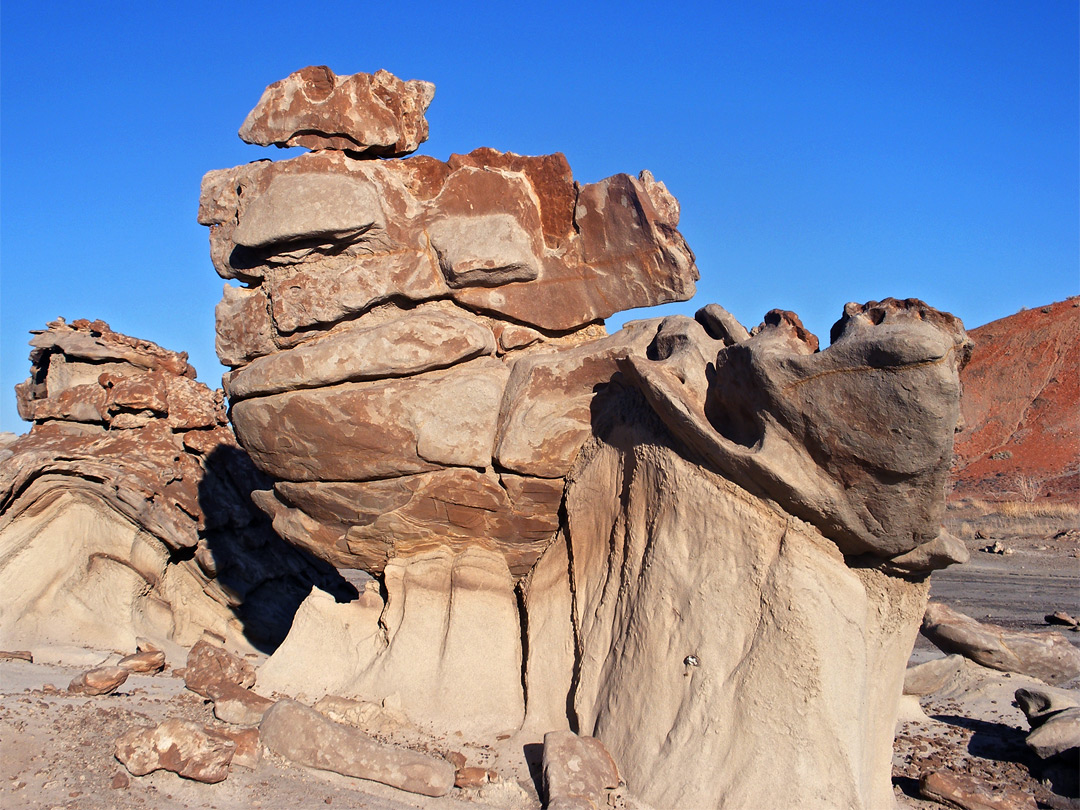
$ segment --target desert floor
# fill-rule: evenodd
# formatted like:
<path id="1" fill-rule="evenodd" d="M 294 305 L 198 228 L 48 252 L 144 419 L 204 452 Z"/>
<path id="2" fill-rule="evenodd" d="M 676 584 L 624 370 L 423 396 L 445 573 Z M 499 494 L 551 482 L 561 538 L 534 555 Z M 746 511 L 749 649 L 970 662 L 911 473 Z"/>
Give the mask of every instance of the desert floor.
<path id="1" fill-rule="evenodd" d="M 494 747 L 470 746 L 458 739 L 402 740 L 406 744 L 435 751 L 458 750 L 500 773 L 500 780 L 475 790 L 458 790 L 441 799 L 419 797 L 377 784 L 295 766 L 267 753 L 254 771 L 235 767 L 227 780 L 216 785 L 199 784 L 166 772 L 131 778 L 113 756 L 113 741 L 130 726 L 162 721 L 168 715 L 214 723 L 209 703 L 187 689 L 169 671 L 155 676 L 132 675 L 116 694 L 98 697 L 67 695 L 66 684 L 86 667 L 0 660 L 0 808 L 152 808 L 160 810 L 187 808 L 261 808 L 279 810 L 328 806 L 379 810 L 460 808 L 482 806 L 520 810 L 539 808 L 536 740 L 509 739 Z M 1044 616 L 1057 610 L 1080 614 L 1080 547 L 1075 510 L 1058 510 L 1058 514 L 1000 516 L 984 504 L 962 504 L 950 510 L 950 528 L 966 541 L 973 554 L 969 564 L 933 574 L 931 595 L 976 618 L 1015 629 L 1049 631 Z M 917 799 L 919 772 L 943 769 L 978 777 L 1000 788 L 1015 788 L 1034 795 L 1042 807 L 1078 808 L 1076 770 L 1070 763 L 1048 767 L 1027 750 L 1023 742 L 1028 726 L 1023 714 L 1012 703 L 1012 691 L 1028 682 L 1025 678 L 986 671 L 988 675 L 966 693 L 923 697 L 920 702 L 930 720 L 900 722 L 895 748 L 894 785 L 900 807 L 933 808 L 942 806 Z M 915 663 L 943 655 L 920 636 L 911 659 Z M 978 550 L 999 540 L 1012 553 L 992 553 Z M 1070 640 L 1080 647 L 1080 633 L 1065 631 Z"/>

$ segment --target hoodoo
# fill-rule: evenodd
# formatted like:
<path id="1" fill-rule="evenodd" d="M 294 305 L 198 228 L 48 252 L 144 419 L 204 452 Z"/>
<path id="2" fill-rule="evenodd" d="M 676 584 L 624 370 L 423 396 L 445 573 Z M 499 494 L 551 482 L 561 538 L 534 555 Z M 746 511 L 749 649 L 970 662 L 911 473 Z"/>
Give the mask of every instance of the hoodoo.
<path id="1" fill-rule="evenodd" d="M 522 727 L 538 734 L 569 728 L 601 739 L 633 792 L 658 807 L 882 807 L 891 805 L 891 743 L 904 668 L 926 605 L 929 572 L 967 554 L 939 525 L 960 400 L 958 374 L 971 351 L 960 320 L 915 300 L 848 304 L 824 351 L 791 312 L 774 311 L 749 332 L 716 304 L 687 316 L 637 321 L 608 336 L 602 322 L 615 311 L 691 298 L 699 271 L 678 226 L 679 204 L 648 171 L 579 186 L 562 154 L 530 157 L 483 148 L 447 160 L 404 156 L 424 139 L 433 86 L 385 74 L 337 76 L 325 68 L 307 68 L 270 87 L 243 127 L 245 140 L 313 149 L 294 158 L 210 172 L 203 181 L 199 220 L 209 227 L 213 266 L 229 283 L 217 311 L 218 349 L 238 440 L 273 483 L 254 497 L 283 538 L 337 566 L 367 570 L 377 581 L 355 601 L 341 604 L 314 591 L 299 611 L 292 632 L 260 672 L 261 684 L 379 699 L 395 692 L 413 719 L 478 733 Z M 775 779 L 770 766 L 780 760 L 791 778 Z"/>

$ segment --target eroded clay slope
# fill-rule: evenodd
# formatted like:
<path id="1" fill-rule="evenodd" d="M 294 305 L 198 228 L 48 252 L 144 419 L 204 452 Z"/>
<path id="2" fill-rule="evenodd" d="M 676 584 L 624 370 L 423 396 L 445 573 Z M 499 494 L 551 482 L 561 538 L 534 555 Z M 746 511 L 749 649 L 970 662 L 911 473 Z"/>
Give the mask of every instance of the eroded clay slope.
<path id="1" fill-rule="evenodd" d="M 961 377 L 963 387 L 962 414 L 964 429 L 957 437 L 954 498 L 974 495 L 1016 498 L 1048 498 L 1075 502 L 1080 493 L 1080 296 L 1047 306 L 1023 311 L 971 331 L 976 350 Z"/>

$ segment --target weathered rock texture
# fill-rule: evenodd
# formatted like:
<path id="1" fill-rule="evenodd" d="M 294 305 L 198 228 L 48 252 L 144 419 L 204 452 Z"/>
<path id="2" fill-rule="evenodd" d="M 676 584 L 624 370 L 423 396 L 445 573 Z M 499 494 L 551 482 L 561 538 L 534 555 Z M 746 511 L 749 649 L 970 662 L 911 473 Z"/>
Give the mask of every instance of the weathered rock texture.
<path id="1" fill-rule="evenodd" d="M 284 538 L 338 566 L 367 570 L 378 582 L 345 604 L 315 590 L 298 613 L 289 637 L 259 673 L 263 688 L 380 700 L 394 695 L 411 718 L 451 728 L 574 730 L 600 739 L 637 795 L 659 807 L 890 807 L 891 743 L 906 662 L 925 607 L 929 572 L 967 557 L 962 544 L 940 530 L 944 489 L 959 411 L 959 373 L 972 349 L 959 320 L 914 299 L 848 304 L 824 352 L 792 312 L 773 311 L 751 332 L 716 304 L 687 316 L 639 321 L 608 337 L 599 322 L 617 310 L 689 298 L 698 273 L 678 230 L 679 203 L 647 172 L 578 186 L 562 155 L 529 157 L 483 149 L 448 159 L 361 160 L 351 146 L 323 139 L 317 153 L 212 172 L 204 178 L 199 218 L 210 230 L 211 260 L 229 284 L 217 311 L 219 357 L 233 369 L 223 379 L 239 441 L 275 483 L 254 496 Z M 293 93 L 290 116 L 327 111 Z M 319 132 L 346 130 L 359 103 Z M 784 762 L 789 778 L 771 778 L 775 762 Z M 262 723 L 287 711 L 279 702 Z"/>
<path id="2" fill-rule="evenodd" d="M 1080 497 L 1080 296 L 1047 306 L 1030 309 L 971 330 L 977 348 L 962 375 L 964 394 L 962 406 L 964 428 L 957 437 L 954 497 L 977 496 L 1018 499 L 1049 498 L 1075 503 Z"/>
<path id="3" fill-rule="evenodd" d="M 57 321 L 32 338 L 31 378 L 17 387 L 20 415 L 34 423 L 30 432 L 7 446 L 11 455 L 0 466 L 0 630 L 3 643 L 34 645 L 48 641 L 131 651 L 139 635 L 191 645 L 209 628 L 238 646 L 279 641 L 290 624 L 292 612 L 315 580 L 332 590 L 338 577 L 323 564 L 296 552 L 274 535 L 264 517 L 250 504 L 249 491 L 266 484 L 237 443 L 227 422 L 221 394 L 197 382 L 185 355 L 114 332 L 102 321 Z"/>

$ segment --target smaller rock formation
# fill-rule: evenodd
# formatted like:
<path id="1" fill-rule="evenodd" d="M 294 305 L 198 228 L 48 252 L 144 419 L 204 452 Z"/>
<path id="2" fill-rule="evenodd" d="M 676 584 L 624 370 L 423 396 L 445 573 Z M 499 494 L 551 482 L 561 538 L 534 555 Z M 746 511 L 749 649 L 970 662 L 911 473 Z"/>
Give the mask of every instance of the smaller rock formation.
<path id="1" fill-rule="evenodd" d="M 109 694 L 113 692 L 127 680 L 130 670 L 119 666 L 107 666 L 93 669 L 82 673 L 74 678 L 68 687 L 68 691 L 74 694 L 99 695 Z"/>
<path id="2" fill-rule="evenodd" d="M 961 654 L 984 666 L 1002 671 L 1026 674 L 1052 684 L 1062 683 L 1080 675 L 1080 649 L 1075 648 L 1062 634 L 1055 632 L 1028 632 L 1014 631 L 992 624 L 985 624 L 954 610 L 939 601 L 927 605 L 921 633 L 944 652 Z"/>
<path id="3" fill-rule="evenodd" d="M 207 690 L 207 696 L 213 701 L 215 717 L 224 722 L 235 725 L 248 726 L 258 725 L 267 710 L 273 705 L 272 701 L 236 684 L 225 682 L 218 682 L 210 685 Z"/>
<path id="4" fill-rule="evenodd" d="M 130 651 L 142 636 L 191 646 L 207 628 L 238 648 L 275 644 L 287 630 L 296 607 L 314 583 L 341 595 L 344 583 L 332 568 L 285 545 L 250 501 L 250 491 L 268 486 L 238 445 L 227 423 L 222 394 L 198 383 L 185 355 L 113 331 L 103 321 L 55 321 L 32 338 L 31 377 L 17 387 L 20 415 L 34 423 L 29 433 L 6 446 L 8 457 L 0 466 L 0 593 L 0 641 L 84 645 Z"/>
<path id="5" fill-rule="evenodd" d="M 434 84 L 420 81 L 402 81 L 383 69 L 375 73 L 337 76 L 326 66 L 311 66 L 267 87 L 257 105 L 246 118 L 240 130 L 240 138 L 251 144 L 346 150 L 367 157 L 400 157 L 415 151 L 429 136 L 425 113 L 434 95 Z"/>
<path id="6" fill-rule="evenodd" d="M 171 717 L 157 726 L 136 727 L 124 733 L 115 743 L 115 756 L 132 775 L 141 776 L 162 769 L 174 772 L 183 777 L 205 783 L 217 783 L 227 778 L 237 746 L 235 741 L 200 724 Z"/>
<path id="7" fill-rule="evenodd" d="M 164 652 L 160 650 L 147 650 L 129 655 L 124 657 L 118 662 L 118 666 L 131 672 L 144 673 L 156 673 L 161 671 L 166 663 L 166 657 Z"/>
<path id="8" fill-rule="evenodd" d="M 961 672 L 965 659 L 964 655 L 952 654 L 940 659 L 935 659 L 913 666 L 909 666 L 905 672 L 903 691 L 905 695 L 919 696 L 932 694 L 941 690 Z"/>
<path id="9" fill-rule="evenodd" d="M 443 796 L 454 786 L 455 770 L 450 762 L 414 751 L 396 748 L 378 743 L 358 730 L 332 721 L 313 709 L 291 700 L 281 700 L 267 711 L 260 726 L 261 739 L 269 750 L 298 764 L 345 775 L 375 781 L 410 792 L 428 796 Z"/>

